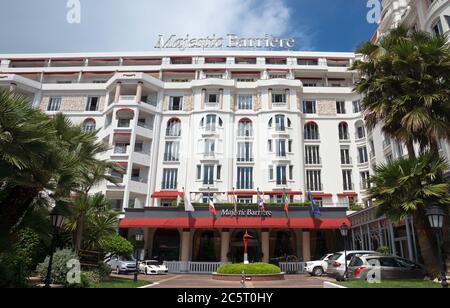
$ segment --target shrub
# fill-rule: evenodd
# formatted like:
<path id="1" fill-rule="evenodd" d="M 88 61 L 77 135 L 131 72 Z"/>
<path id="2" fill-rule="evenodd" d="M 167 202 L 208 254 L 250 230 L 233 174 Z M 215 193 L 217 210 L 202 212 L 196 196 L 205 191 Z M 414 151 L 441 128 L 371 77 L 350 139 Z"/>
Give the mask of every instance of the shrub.
<path id="1" fill-rule="evenodd" d="M 118 235 L 111 235 L 113 236 L 109 236 L 102 240 L 101 247 L 101 249 L 105 252 L 120 256 L 127 256 L 133 253 L 134 248 L 132 243 L 124 238 Z"/>
<path id="2" fill-rule="evenodd" d="M 54 253 L 53 259 L 52 272 L 51 271 L 52 279 L 52 284 L 59 284 L 69 286 L 67 280 L 67 275 L 70 269 L 66 266 L 70 260 L 78 260 L 77 256 L 72 250 L 68 249 L 64 249 L 58 250 Z M 37 266 L 37 271 L 41 278 L 45 279 L 47 272 L 48 265 L 49 261 L 49 257 L 46 257 L 45 261 Z"/>
<path id="3" fill-rule="evenodd" d="M 108 280 L 112 271 L 111 267 L 108 264 L 104 263 L 99 263 L 98 270 L 98 274 L 100 278 L 100 281 L 103 281 Z"/>
<path id="4" fill-rule="evenodd" d="M 389 247 L 385 246 L 379 246 L 376 251 L 379 253 L 386 255 L 387 255 L 391 252 L 390 251 Z"/>
<path id="5" fill-rule="evenodd" d="M 246 275 L 265 274 L 277 274 L 282 272 L 279 267 L 274 265 L 265 263 L 260 263 L 244 264 L 227 264 L 223 265 L 218 268 L 217 272 L 221 274 L 242 274 L 243 271 Z"/>

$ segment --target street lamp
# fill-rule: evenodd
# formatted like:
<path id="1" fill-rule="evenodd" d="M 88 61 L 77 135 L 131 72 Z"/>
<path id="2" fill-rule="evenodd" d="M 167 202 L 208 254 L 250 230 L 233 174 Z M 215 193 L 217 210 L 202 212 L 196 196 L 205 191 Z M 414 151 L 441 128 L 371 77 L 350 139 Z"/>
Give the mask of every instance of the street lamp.
<path id="1" fill-rule="evenodd" d="M 344 239 L 344 264 L 345 268 L 344 275 L 344 280 L 348 279 L 347 278 L 347 239 L 349 228 L 347 224 L 343 223 L 340 228 L 340 230 L 341 234 Z"/>
<path id="2" fill-rule="evenodd" d="M 47 273 L 45 281 L 45 288 L 50 288 L 52 280 L 51 277 L 52 266 L 53 260 L 53 256 L 56 244 L 56 238 L 58 231 L 62 226 L 64 222 L 64 217 L 58 210 L 54 209 L 51 213 L 50 215 L 52 224 L 52 239 L 49 257 L 49 261 L 48 266 Z"/>
<path id="3" fill-rule="evenodd" d="M 143 240 L 144 236 L 143 231 L 139 229 L 135 233 L 136 251 L 136 267 L 134 275 L 134 282 L 137 282 L 138 280 L 139 268 L 139 245 Z"/>
<path id="4" fill-rule="evenodd" d="M 426 211 L 426 215 L 428 218 L 431 228 L 435 230 L 436 234 L 436 238 L 438 247 L 438 256 L 442 271 L 440 275 L 441 280 L 441 284 L 443 288 L 448 288 L 448 283 L 446 277 L 446 267 L 445 260 L 443 260 L 442 247 L 442 233 L 444 218 L 446 215 L 445 210 L 440 206 L 430 206 Z"/>

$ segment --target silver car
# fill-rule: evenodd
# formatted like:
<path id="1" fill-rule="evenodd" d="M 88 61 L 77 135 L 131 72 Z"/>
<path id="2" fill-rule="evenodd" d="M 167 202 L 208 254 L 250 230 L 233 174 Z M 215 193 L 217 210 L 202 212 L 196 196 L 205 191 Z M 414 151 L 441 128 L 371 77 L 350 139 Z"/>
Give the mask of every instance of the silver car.
<path id="1" fill-rule="evenodd" d="M 344 280 L 345 270 L 345 263 L 349 264 L 350 260 L 356 255 L 373 254 L 377 255 L 378 253 L 374 251 L 356 250 L 351 251 L 346 251 L 346 253 L 343 251 L 334 253 L 331 257 L 328 258 L 327 263 L 327 267 L 326 272 L 328 276 L 334 278 L 339 281 Z M 345 258 L 345 253 L 346 255 L 346 261 Z"/>
<path id="2" fill-rule="evenodd" d="M 373 281 L 377 280 L 408 279 L 423 279 L 427 276 L 427 272 L 424 267 L 409 260 L 394 256 L 376 255 L 365 255 L 361 256 L 354 256 L 350 262 L 347 275 L 348 279 L 372 280 Z"/>

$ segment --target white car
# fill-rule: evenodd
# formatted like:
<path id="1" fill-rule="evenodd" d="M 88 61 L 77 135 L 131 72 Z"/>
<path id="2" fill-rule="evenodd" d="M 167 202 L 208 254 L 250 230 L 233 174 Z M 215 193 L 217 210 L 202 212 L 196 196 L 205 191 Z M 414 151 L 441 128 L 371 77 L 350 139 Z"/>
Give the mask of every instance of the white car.
<path id="1" fill-rule="evenodd" d="M 327 264 L 328 259 L 334 254 L 327 254 L 322 257 L 319 260 L 306 262 L 305 271 L 311 275 L 312 276 L 321 276 L 326 272 L 328 263 Z"/>
<path id="2" fill-rule="evenodd" d="M 139 269 L 140 273 L 142 273 L 146 275 L 153 275 L 168 274 L 168 269 L 166 265 L 162 264 L 155 260 L 146 260 L 139 263 Z"/>

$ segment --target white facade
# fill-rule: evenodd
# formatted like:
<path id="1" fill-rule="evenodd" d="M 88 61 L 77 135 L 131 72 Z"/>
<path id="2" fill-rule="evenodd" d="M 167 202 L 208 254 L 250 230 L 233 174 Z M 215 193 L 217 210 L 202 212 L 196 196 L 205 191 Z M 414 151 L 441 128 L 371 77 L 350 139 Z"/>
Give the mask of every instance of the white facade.
<path id="1" fill-rule="evenodd" d="M 357 74 L 348 69 L 355 59 L 354 53 L 290 52 L 249 52 L 245 51 L 110 53 L 74 54 L 0 54 L 0 85 L 28 96 L 32 104 L 51 115 L 61 111 L 75 123 L 84 125 L 86 129 L 99 129 L 98 138 L 112 147 L 104 156 L 127 167 L 120 186 L 104 184 L 96 189 L 104 192 L 120 209 L 131 207 L 137 208 L 166 205 L 173 202 L 183 189 L 191 194 L 192 201 L 201 202 L 208 193 L 213 194 L 216 202 L 230 202 L 234 188 L 240 202 L 256 202 L 256 190 L 265 192 L 267 202 L 277 200 L 285 189 L 294 201 L 303 201 L 307 192 L 312 191 L 319 202 L 328 207 L 348 205 L 349 199 L 354 197 L 356 202 L 364 202 L 366 184 L 364 177 L 369 170 L 368 145 L 359 103 L 360 96 L 352 91 Z"/>

